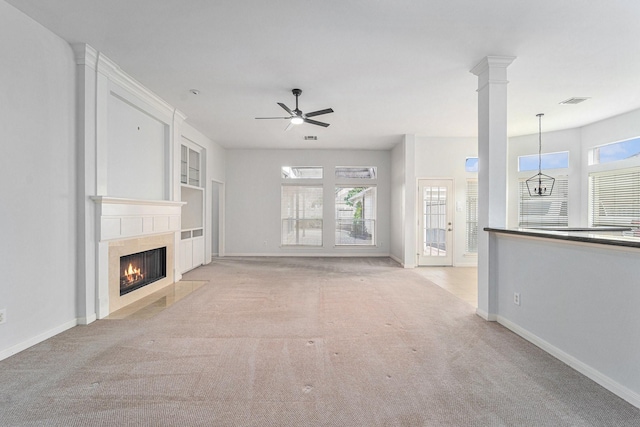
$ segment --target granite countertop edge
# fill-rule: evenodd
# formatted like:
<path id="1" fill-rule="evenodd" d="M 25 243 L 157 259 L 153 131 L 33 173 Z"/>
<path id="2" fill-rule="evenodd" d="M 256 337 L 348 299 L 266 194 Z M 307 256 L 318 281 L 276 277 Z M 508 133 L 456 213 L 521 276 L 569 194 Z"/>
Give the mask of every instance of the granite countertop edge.
<path id="1" fill-rule="evenodd" d="M 620 246 L 634 248 L 640 248 L 640 237 L 601 234 L 602 232 L 611 231 L 627 231 L 631 229 L 627 228 L 575 228 L 553 229 L 531 228 L 517 228 L 511 229 L 503 228 L 485 227 L 483 231 L 498 233 L 560 240 L 599 244 L 603 245 Z"/>

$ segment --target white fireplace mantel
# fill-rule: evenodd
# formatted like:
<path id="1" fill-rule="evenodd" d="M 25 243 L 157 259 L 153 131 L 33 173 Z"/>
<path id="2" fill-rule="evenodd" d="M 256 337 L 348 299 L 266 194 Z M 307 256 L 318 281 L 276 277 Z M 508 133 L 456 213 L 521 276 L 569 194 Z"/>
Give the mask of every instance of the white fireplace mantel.
<path id="1" fill-rule="evenodd" d="M 159 200 L 143 200 L 119 198 L 100 196 L 92 196 L 91 198 L 97 205 L 96 215 L 99 226 L 97 240 L 102 241 L 119 240 L 156 234 L 181 231 L 181 208 L 186 202 Z"/>

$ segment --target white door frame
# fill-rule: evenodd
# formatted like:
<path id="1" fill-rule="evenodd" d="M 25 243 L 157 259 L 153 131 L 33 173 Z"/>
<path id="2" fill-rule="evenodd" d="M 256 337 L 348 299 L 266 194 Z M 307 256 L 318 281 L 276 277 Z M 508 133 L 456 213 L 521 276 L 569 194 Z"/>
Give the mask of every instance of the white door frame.
<path id="1" fill-rule="evenodd" d="M 225 183 L 221 181 L 211 179 L 212 185 L 210 194 L 211 198 L 210 200 L 213 202 L 213 185 L 219 185 L 218 200 L 218 257 L 225 257 L 225 232 L 224 234 L 225 219 L 224 215 L 225 211 Z"/>
<path id="2" fill-rule="evenodd" d="M 455 201 L 455 179 L 448 177 L 426 177 L 417 179 L 417 251 L 416 264 L 419 266 L 453 266 L 454 256 L 454 227 L 455 211 L 454 207 Z M 431 183 L 433 184 L 446 186 L 448 190 L 446 196 L 446 208 L 445 212 L 446 216 L 445 233 L 445 255 L 441 256 L 432 256 L 424 254 L 424 237 L 423 232 L 424 228 L 423 224 L 424 218 L 424 202 L 423 187 Z"/>

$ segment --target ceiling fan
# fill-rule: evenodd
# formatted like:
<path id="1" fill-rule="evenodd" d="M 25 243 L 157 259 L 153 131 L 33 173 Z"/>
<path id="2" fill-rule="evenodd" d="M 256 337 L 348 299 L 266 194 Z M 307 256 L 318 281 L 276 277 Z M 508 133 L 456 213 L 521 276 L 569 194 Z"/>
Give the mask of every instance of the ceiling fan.
<path id="1" fill-rule="evenodd" d="M 329 108 L 304 114 L 298 107 L 298 97 L 302 94 L 302 89 L 293 89 L 292 92 L 296 99 L 296 104 L 295 109 L 292 110 L 284 104 L 279 102 L 278 105 L 284 109 L 291 116 L 285 117 L 256 117 L 256 119 L 286 119 L 290 121 L 289 124 L 285 130 L 288 131 L 294 126 L 303 123 L 307 123 L 324 127 L 328 127 L 330 124 L 310 119 L 310 117 L 313 117 L 334 112 L 333 109 Z"/>

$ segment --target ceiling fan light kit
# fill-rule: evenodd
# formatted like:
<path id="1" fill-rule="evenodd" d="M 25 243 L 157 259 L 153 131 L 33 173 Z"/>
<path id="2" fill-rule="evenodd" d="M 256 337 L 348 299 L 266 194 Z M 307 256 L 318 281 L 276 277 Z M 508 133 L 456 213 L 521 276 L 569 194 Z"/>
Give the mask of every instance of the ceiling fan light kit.
<path id="1" fill-rule="evenodd" d="M 330 124 L 310 119 L 309 117 L 313 117 L 334 112 L 333 109 L 329 108 L 304 114 L 299 108 L 298 103 L 298 99 L 302 92 L 302 90 L 297 88 L 292 90 L 292 92 L 296 100 L 295 109 L 292 110 L 282 103 L 278 102 L 277 104 L 286 111 L 290 115 L 287 117 L 256 117 L 256 119 L 285 119 L 291 121 L 285 130 L 288 130 L 295 125 L 306 123 L 324 127 L 328 127 Z"/>

